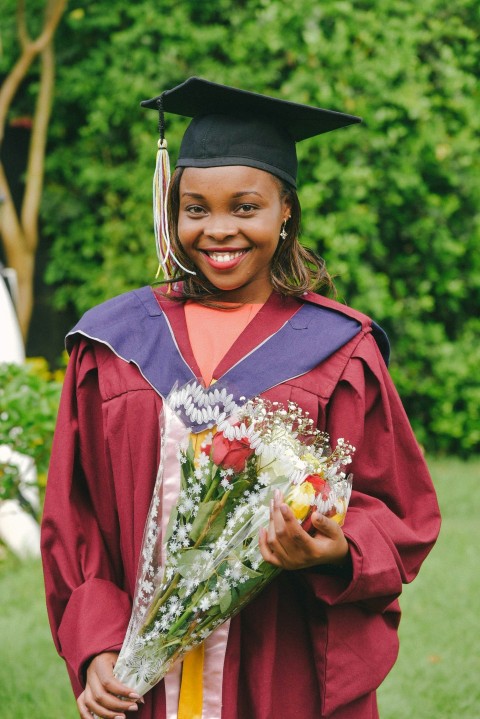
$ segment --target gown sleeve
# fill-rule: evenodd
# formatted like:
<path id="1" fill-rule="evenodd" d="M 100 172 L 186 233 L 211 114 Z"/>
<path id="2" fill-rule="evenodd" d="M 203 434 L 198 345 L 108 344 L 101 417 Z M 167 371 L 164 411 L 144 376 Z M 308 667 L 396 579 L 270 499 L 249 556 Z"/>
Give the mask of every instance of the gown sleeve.
<path id="1" fill-rule="evenodd" d="M 123 573 L 118 550 L 118 518 L 109 474 L 103 430 L 101 401 L 98 383 L 98 371 L 92 346 L 83 341 L 74 346 L 67 371 L 61 399 L 51 458 L 42 525 L 42 549 L 48 614 L 56 647 L 66 663 L 76 696 L 82 691 L 85 666 L 92 657 L 103 651 L 120 650 L 130 616 L 131 605 L 129 595 L 122 589 Z"/>
<path id="2" fill-rule="evenodd" d="M 353 474 L 353 491 L 343 530 L 350 545 L 351 565 L 345 570 L 305 570 L 304 577 L 318 598 L 331 605 L 355 602 L 374 612 L 385 612 L 402 591 L 402 584 L 412 581 L 435 541 L 440 527 L 440 516 L 435 491 L 423 456 L 414 436 L 399 397 L 383 360 L 371 335 L 367 335 L 360 343 L 347 365 L 330 399 L 327 420 L 327 429 L 334 445 L 341 436 L 357 448 L 350 469 Z"/>

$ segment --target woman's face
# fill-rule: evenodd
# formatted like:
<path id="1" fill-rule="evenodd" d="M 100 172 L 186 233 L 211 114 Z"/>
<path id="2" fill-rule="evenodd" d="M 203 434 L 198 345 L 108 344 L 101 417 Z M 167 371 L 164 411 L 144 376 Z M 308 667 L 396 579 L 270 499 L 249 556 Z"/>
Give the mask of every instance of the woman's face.
<path id="1" fill-rule="evenodd" d="M 180 181 L 179 200 L 178 236 L 185 252 L 194 264 L 210 283 L 222 291 L 221 299 L 233 302 L 261 303 L 267 299 L 271 291 L 270 270 L 272 259 L 277 247 L 282 223 L 290 214 L 287 200 L 281 197 L 279 185 L 273 176 L 261 170 L 244 166 L 228 166 L 207 168 L 185 168 Z"/>

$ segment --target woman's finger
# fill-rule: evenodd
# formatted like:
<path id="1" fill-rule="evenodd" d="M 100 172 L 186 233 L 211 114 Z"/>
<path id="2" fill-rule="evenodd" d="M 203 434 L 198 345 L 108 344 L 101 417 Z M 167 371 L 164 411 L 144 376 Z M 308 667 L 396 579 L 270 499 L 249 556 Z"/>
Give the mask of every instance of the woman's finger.
<path id="1" fill-rule="evenodd" d="M 134 712 L 139 709 L 135 701 L 140 700 L 140 695 L 133 691 L 115 678 L 113 672 L 118 654 L 113 652 L 105 652 L 93 658 L 87 670 L 87 681 L 85 690 L 82 696 L 82 701 L 90 712 L 96 714 L 103 719 L 113 719 L 117 717 L 125 717 L 125 712 Z"/>
<path id="2" fill-rule="evenodd" d="M 140 695 L 118 680 L 113 673 L 118 654 L 113 652 L 105 652 L 95 657 L 90 664 L 87 673 L 87 679 L 90 680 L 90 677 L 96 676 L 104 690 L 113 695 L 131 699 L 135 701 L 140 699 Z"/>
<path id="3" fill-rule="evenodd" d="M 316 545 L 318 553 L 319 561 L 327 563 L 342 563 L 349 554 L 349 545 L 341 527 L 333 520 L 315 511 L 312 515 L 312 525 L 315 529 L 315 533 L 312 538 Z"/>
<path id="4" fill-rule="evenodd" d="M 338 536 L 343 535 L 343 532 L 339 524 L 330 518 L 316 511 L 311 514 L 311 521 L 314 529 L 324 535 L 333 539 L 338 538 Z"/>
<path id="5" fill-rule="evenodd" d="M 84 699 L 88 709 L 98 714 L 98 706 L 103 710 L 110 710 L 113 716 L 118 716 L 122 713 L 127 712 L 134 712 L 138 710 L 137 704 L 130 698 L 124 698 L 120 696 L 116 696 L 107 691 L 99 681 L 97 677 L 92 677 L 88 684 L 84 693 L 85 695 Z M 103 716 L 101 713 L 99 716 Z"/>
<path id="6" fill-rule="evenodd" d="M 270 511 L 270 520 L 267 532 L 267 543 L 272 553 L 281 560 L 282 566 L 285 566 L 285 561 L 288 561 L 288 547 L 290 542 L 288 530 L 281 509 L 281 504 L 282 496 L 276 489 L 274 499 L 271 500 Z"/>
<path id="7" fill-rule="evenodd" d="M 260 552 L 264 560 L 275 566 L 280 567 L 282 565 L 279 559 L 270 548 L 268 541 L 268 533 L 265 528 L 261 528 L 259 532 L 259 546 Z"/>
<path id="8" fill-rule="evenodd" d="M 126 714 L 119 710 L 111 710 L 107 709 L 98 702 L 88 697 L 88 692 L 85 695 L 85 705 L 88 711 L 88 718 L 92 719 L 92 715 L 94 715 L 100 719 L 126 719 Z"/>
<path id="9" fill-rule="evenodd" d="M 77 708 L 81 719 L 92 719 L 92 715 L 85 703 L 84 698 L 84 691 L 82 694 L 78 696 L 77 701 Z"/>

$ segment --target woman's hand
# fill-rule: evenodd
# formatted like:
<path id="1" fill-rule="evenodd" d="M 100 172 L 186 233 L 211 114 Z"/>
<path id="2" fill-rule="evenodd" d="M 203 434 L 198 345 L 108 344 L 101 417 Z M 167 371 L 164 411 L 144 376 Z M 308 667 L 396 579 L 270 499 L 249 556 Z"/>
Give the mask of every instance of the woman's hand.
<path id="1" fill-rule="evenodd" d="M 92 713 L 103 719 L 126 719 L 126 712 L 133 712 L 138 710 L 137 701 L 144 702 L 139 695 L 117 680 L 112 673 L 118 656 L 118 652 L 105 652 L 94 657 L 87 670 L 86 686 L 84 691 L 77 699 L 78 710 L 82 719 L 92 719 Z"/>
<path id="2" fill-rule="evenodd" d="M 288 505 L 283 502 L 283 497 L 277 489 L 271 504 L 269 525 L 267 529 L 262 528 L 259 537 L 260 550 L 264 560 L 275 566 L 290 570 L 306 568 L 322 564 L 342 564 L 349 555 L 349 546 L 341 527 L 334 521 L 314 511 L 311 518 L 315 532 L 312 536 L 304 531 Z"/>

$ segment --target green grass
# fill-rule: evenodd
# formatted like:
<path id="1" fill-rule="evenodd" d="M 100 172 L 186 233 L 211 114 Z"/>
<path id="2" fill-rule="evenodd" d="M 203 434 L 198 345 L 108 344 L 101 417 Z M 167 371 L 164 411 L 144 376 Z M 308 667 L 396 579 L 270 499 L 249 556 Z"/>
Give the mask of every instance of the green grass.
<path id="1" fill-rule="evenodd" d="M 41 569 L 38 561 L 20 562 L 9 556 L 0 565 L 0 697 L 1 715 L 9 719 L 78 719 L 78 713 L 63 661 L 57 656 L 51 637 L 45 606 Z"/>
<path id="2" fill-rule="evenodd" d="M 403 616 L 400 628 L 401 647 L 398 662 L 378 692 L 381 719 L 480 719 L 480 656 L 478 645 L 480 634 L 480 616 L 478 598 L 480 594 L 480 575 L 478 568 L 480 489 L 480 461 L 465 463 L 455 460 L 437 461 L 429 462 L 442 509 L 443 522 L 439 539 L 415 581 L 404 589 L 401 601 Z"/>
<path id="3" fill-rule="evenodd" d="M 401 648 L 397 664 L 378 692 L 381 719 L 478 719 L 480 715 L 480 655 L 477 644 L 480 634 L 478 599 L 480 595 L 480 575 L 478 568 L 480 481 L 480 460 L 466 464 L 456 460 L 435 460 L 430 462 L 442 509 L 443 525 L 439 540 L 416 581 L 405 589 L 402 599 Z M 79 719 L 63 663 L 55 654 L 46 617 L 40 567 L 38 562 L 21 563 L 10 557 L 0 562 L 0 697 L 1 715 L 9 719 Z"/>

